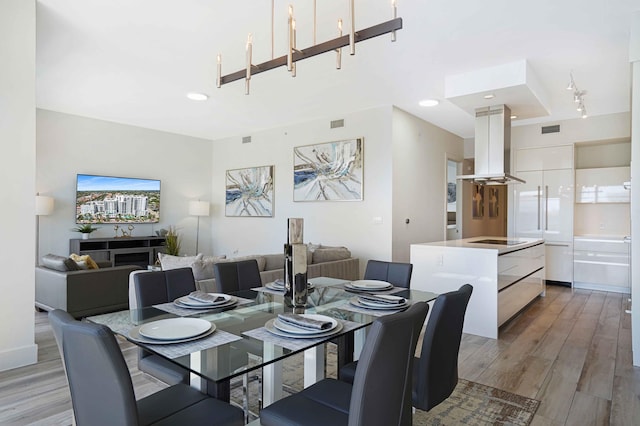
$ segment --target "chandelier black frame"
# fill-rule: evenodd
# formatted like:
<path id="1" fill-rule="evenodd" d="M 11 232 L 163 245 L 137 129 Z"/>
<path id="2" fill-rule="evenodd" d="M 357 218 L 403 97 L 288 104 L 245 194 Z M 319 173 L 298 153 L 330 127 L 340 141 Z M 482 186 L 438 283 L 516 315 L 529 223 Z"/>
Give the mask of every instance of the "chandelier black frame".
<path id="1" fill-rule="evenodd" d="M 396 17 L 396 11 L 395 0 L 392 1 L 393 19 L 355 32 L 353 0 L 350 3 L 351 27 L 351 32 L 342 36 L 342 20 L 338 20 L 339 37 L 320 43 L 315 45 L 315 15 L 314 19 L 314 45 L 303 49 L 297 49 L 295 45 L 295 36 L 296 30 L 292 6 L 289 6 L 289 48 L 287 54 L 258 64 L 252 64 L 252 35 L 249 34 L 246 47 L 247 64 L 246 68 L 237 71 L 226 75 L 222 75 L 221 54 L 217 54 L 217 74 L 216 85 L 219 89 L 223 85 L 245 78 L 246 94 L 249 94 L 251 76 L 284 66 L 290 71 L 292 76 L 296 77 L 296 62 L 303 60 L 325 53 L 334 51 L 337 53 L 336 68 L 341 69 L 341 49 L 350 45 L 350 55 L 355 55 L 355 44 L 373 38 L 386 34 L 391 34 L 391 41 L 396 41 L 395 32 L 403 27 L 402 18 Z"/>

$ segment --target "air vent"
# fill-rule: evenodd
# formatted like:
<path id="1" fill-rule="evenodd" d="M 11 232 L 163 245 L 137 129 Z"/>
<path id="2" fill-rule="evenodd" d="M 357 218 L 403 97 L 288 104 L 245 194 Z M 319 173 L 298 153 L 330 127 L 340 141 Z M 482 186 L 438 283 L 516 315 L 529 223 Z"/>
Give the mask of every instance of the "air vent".
<path id="1" fill-rule="evenodd" d="M 251 143 L 251 136 L 246 136 L 242 138 L 242 142 L 243 144 L 250 143 Z"/>
<path id="2" fill-rule="evenodd" d="M 559 133 L 560 131 L 560 125 L 552 125 L 550 126 L 544 126 L 541 128 L 542 132 L 542 134 L 555 133 Z"/>
<path id="3" fill-rule="evenodd" d="M 344 127 L 344 119 L 340 119 L 338 120 L 334 120 L 330 122 L 330 127 L 331 129 L 336 128 Z"/>

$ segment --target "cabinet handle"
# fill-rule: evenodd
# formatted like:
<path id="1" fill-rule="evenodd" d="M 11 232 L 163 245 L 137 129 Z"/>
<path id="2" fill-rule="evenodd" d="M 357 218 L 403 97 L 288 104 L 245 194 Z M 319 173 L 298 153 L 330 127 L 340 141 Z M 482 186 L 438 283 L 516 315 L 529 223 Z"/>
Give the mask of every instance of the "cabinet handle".
<path id="1" fill-rule="evenodd" d="M 548 185 L 546 185 L 545 188 L 545 231 L 549 230 L 548 229 L 548 202 L 549 198 L 548 189 Z"/>
<path id="2" fill-rule="evenodd" d="M 570 245 L 568 244 L 556 243 L 552 243 L 544 242 L 545 246 L 549 246 L 566 247 L 570 247 Z"/>
<path id="3" fill-rule="evenodd" d="M 540 230 L 541 228 L 541 222 L 540 224 L 541 217 L 540 210 L 541 210 L 540 206 L 541 198 L 541 186 L 538 186 L 537 189 L 537 196 L 538 200 L 537 207 L 537 230 Z"/>

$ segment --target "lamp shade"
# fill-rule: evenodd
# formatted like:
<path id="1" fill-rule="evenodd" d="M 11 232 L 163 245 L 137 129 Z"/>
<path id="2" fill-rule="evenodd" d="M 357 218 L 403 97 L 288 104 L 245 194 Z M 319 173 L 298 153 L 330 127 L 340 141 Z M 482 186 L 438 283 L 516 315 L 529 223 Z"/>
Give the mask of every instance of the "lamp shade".
<path id="1" fill-rule="evenodd" d="M 54 206 L 54 198 L 47 196 L 36 195 L 35 206 L 35 212 L 37 216 L 45 215 L 49 215 L 53 212 Z"/>
<path id="2" fill-rule="evenodd" d="M 210 212 L 210 206 L 209 202 L 205 201 L 201 201 L 189 201 L 189 214 L 192 216 L 209 216 Z"/>

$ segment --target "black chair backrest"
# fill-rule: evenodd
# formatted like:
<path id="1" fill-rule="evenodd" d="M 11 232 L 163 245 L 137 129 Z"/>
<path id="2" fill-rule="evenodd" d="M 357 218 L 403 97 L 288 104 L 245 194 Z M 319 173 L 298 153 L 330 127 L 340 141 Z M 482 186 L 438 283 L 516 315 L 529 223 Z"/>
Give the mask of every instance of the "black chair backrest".
<path id="1" fill-rule="evenodd" d="M 138 414 L 135 396 L 128 368 L 112 332 L 106 326 L 76 321 L 67 312 L 60 310 L 50 312 L 49 317 L 57 342 L 63 349 L 61 355 L 64 359 L 71 395 L 74 414 L 77 425 L 119 425 L 132 426 L 138 424 Z"/>
<path id="2" fill-rule="evenodd" d="M 471 285 L 465 284 L 459 290 L 442 294 L 436 299 L 427 324 L 422 344 L 422 352 L 415 368 L 412 399 L 414 407 L 427 411 L 434 407 L 450 396 L 458 382 L 458 357 L 466 309 L 473 290 Z"/>
<path id="3" fill-rule="evenodd" d="M 398 287 L 409 288 L 412 274 L 413 265 L 409 263 L 389 262 L 374 260 L 368 260 L 364 276 L 364 279 L 386 281 Z"/>
<path id="4" fill-rule="evenodd" d="M 221 262 L 214 264 L 214 272 L 217 290 L 222 293 L 230 293 L 262 286 L 258 264 L 255 259 L 234 262 Z"/>
<path id="5" fill-rule="evenodd" d="M 164 271 L 155 271 L 135 274 L 133 278 L 137 301 L 139 308 L 170 302 L 178 298 L 186 295 L 196 290 L 195 282 L 192 269 L 188 267 Z"/>
<path id="6" fill-rule="evenodd" d="M 411 425 L 411 373 L 416 346 L 417 334 L 414 328 L 422 326 L 429 308 L 426 302 L 416 302 L 406 311 L 378 318 L 371 326 L 360 357 L 354 380 L 349 411 L 349 426 L 368 426 Z"/>

